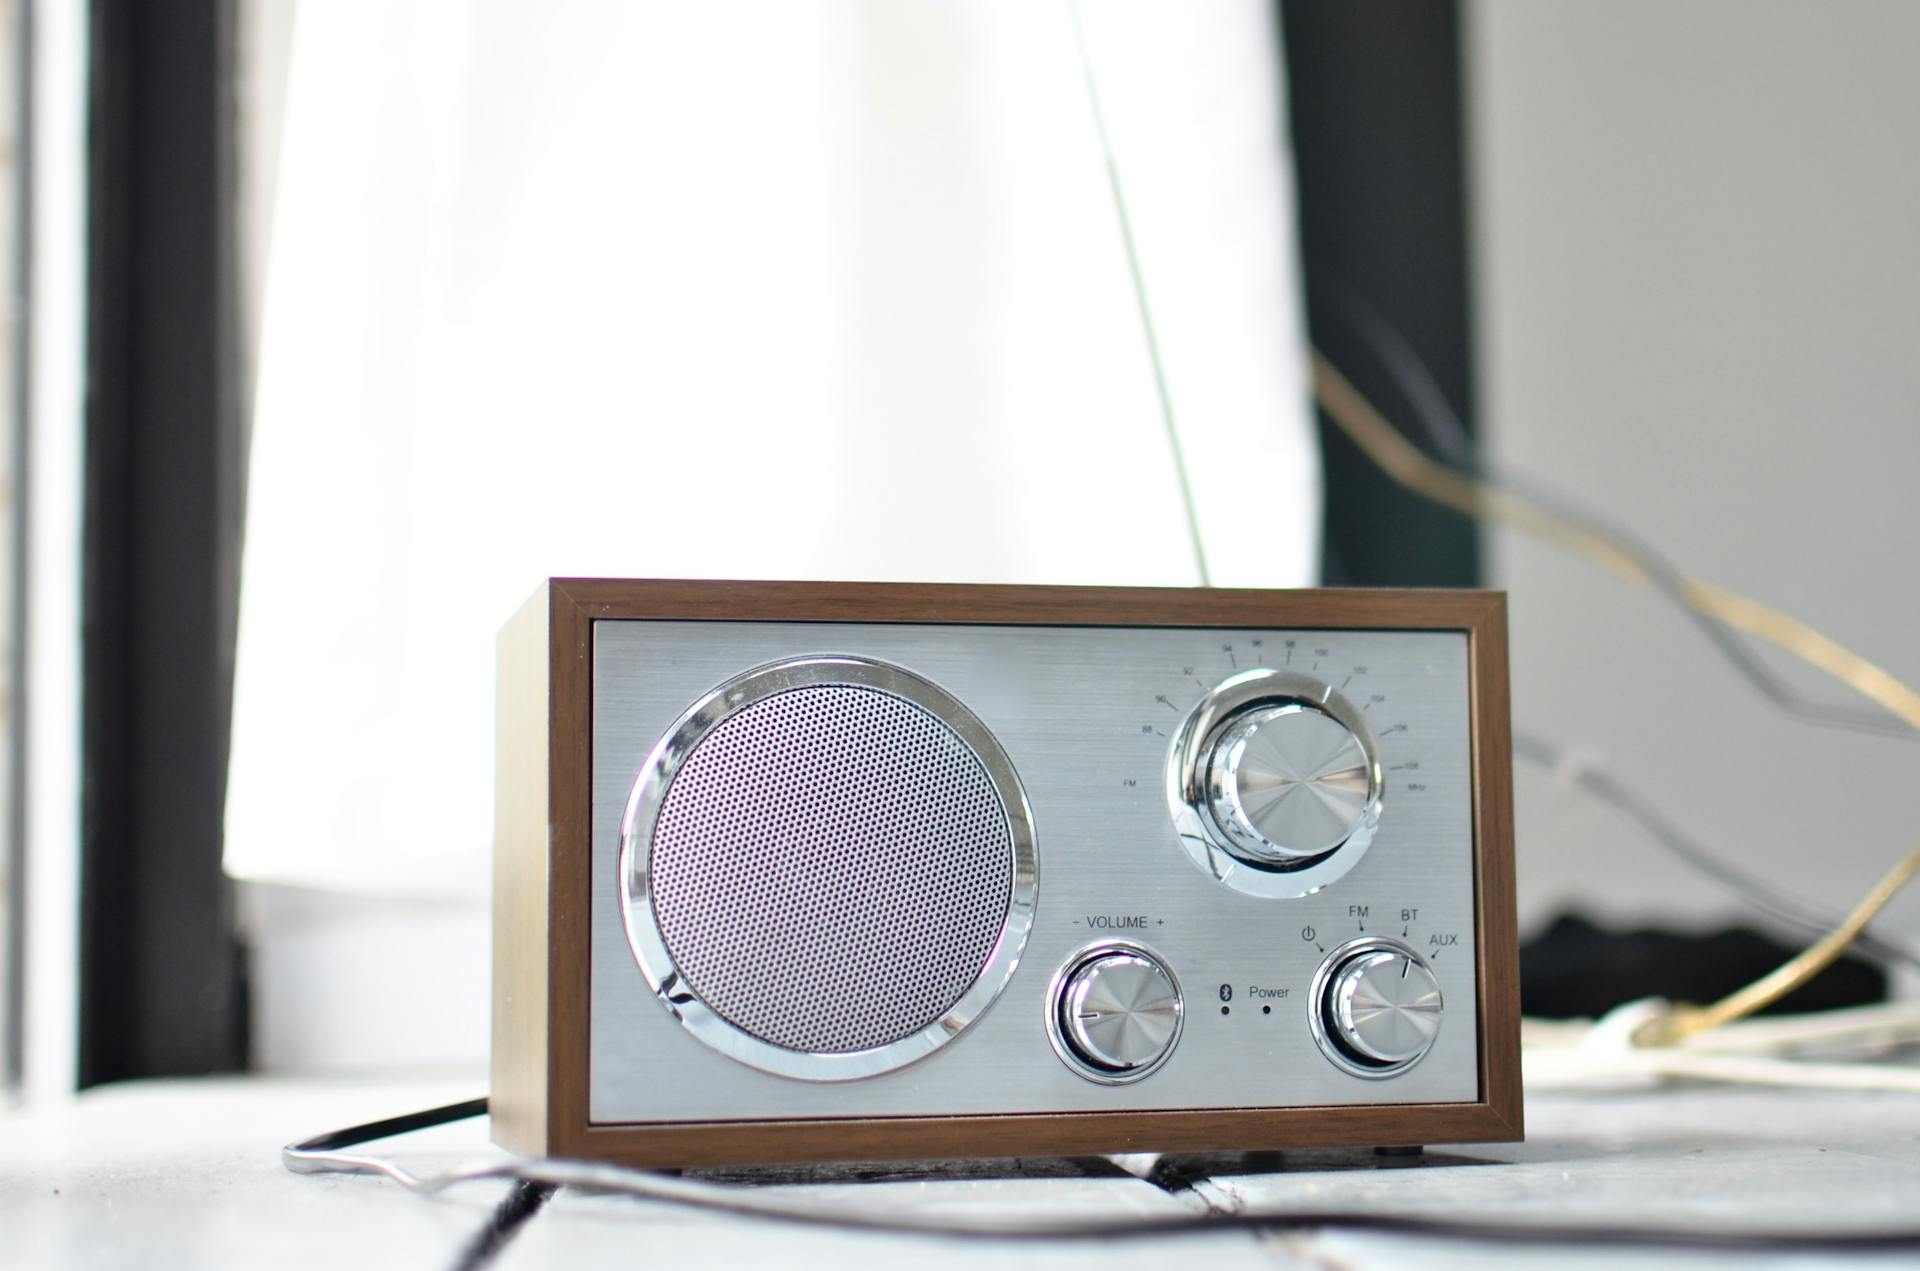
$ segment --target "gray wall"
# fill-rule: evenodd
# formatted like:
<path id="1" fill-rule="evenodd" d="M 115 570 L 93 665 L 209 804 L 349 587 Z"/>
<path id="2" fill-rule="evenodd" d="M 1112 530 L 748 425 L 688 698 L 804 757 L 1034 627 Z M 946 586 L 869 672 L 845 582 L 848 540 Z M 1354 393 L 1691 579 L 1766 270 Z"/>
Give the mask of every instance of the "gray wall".
<path id="1" fill-rule="evenodd" d="M 1910 682 L 1920 678 L 1920 571 L 1910 550 L 1920 528 L 1920 129 L 1920 5 L 1893 3 L 1482 2 L 1470 5 L 1468 46 L 1481 392 L 1494 459 L 1581 493 L 1630 522 L 1693 571 L 1793 612 Z M 1920 745 L 1838 733 L 1789 721 L 1756 697 L 1677 614 L 1649 595 L 1505 531 L 1490 536 L 1490 578 L 1511 592 L 1516 723 L 1598 756 L 1695 832 L 1811 901 L 1842 911 L 1920 837 L 1911 797 L 1920 787 Z M 1525 766 L 1518 775 L 1522 923 L 1575 903 L 1614 917 L 1709 924 L 1741 909 L 1585 799 Z M 1920 893 L 1898 901 L 1885 929 L 1920 937 Z M 1804 675 L 1795 677 L 1839 701 L 1844 690 Z"/>

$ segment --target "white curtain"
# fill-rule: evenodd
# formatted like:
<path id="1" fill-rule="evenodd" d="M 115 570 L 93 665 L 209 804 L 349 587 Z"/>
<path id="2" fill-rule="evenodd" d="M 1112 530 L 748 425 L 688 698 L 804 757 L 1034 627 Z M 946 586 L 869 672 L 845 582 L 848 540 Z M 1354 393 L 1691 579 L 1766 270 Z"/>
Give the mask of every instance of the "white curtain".
<path id="1" fill-rule="evenodd" d="M 484 895 L 491 827 L 492 640 L 501 621 L 549 574 L 1195 584 L 1194 555 L 1069 10 L 1064 3 L 381 4 L 324 0 L 297 13 L 262 321 L 228 817 L 228 865 L 236 876 L 385 892 Z M 1265 0 L 1202 4 L 1087 3 L 1084 18 L 1216 584 L 1304 586 L 1316 573 L 1321 492 L 1307 397 L 1277 34 Z"/>

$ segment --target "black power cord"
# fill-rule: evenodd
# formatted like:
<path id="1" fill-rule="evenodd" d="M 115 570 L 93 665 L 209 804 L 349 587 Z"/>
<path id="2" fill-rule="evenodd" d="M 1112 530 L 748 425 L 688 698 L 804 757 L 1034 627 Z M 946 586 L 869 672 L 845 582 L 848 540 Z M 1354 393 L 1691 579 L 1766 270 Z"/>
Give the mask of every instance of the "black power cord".
<path id="1" fill-rule="evenodd" d="M 331 1170 L 311 1171 L 299 1169 L 295 1163 L 309 1155 L 327 1154 L 406 1133 L 435 1127 L 489 1114 L 489 1102 L 486 1096 L 474 1099 L 336 1130 L 290 1145 L 283 1149 L 283 1161 L 293 1172 L 340 1172 Z"/>
<path id="2" fill-rule="evenodd" d="M 1281 1213 L 1209 1213 L 1112 1221 L 988 1224 L 884 1215 L 877 1212 L 839 1212 L 810 1198 L 785 1203 L 754 1196 L 755 1188 L 585 1162 L 517 1160 L 418 1178 L 387 1159 L 342 1151 L 395 1135 L 485 1115 L 488 1100 L 481 1098 L 329 1132 L 283 1148 L 283 1163 L 297 1173 L 380 1173 L 428 1196 L 463 1183 L 491 1179 L 519 1183 L 509 1201 L 522 1223 L 561 1185 L 593 1193 L 627 1195 L 718 1213 L 841 1231 L 1002 1242 L 1123 1241 L 1242 1232 L 1355 1231 L 1460 1242 L 1797 1253 L 1858 1253 L 1920 1250 L 1920 1228 L 1862 1232 L 1734 1231 L 1639 1225 L 1503 1222 L 1349 1210 L 1310 1210 Z"/>

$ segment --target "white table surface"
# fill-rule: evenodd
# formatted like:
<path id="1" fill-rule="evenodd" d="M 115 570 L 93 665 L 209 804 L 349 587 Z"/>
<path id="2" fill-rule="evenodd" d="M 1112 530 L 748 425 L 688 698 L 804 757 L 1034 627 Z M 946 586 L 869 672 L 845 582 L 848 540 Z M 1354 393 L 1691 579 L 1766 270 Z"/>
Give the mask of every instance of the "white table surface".
<path id="1" fill-rule="evenodd" d="M 757 1181 L 758 1190 L 897 1212 L 936 1212 L 969 1220 L 1346 1209 L 1520 1223 L 1667 1224 L 1679 1229 L 1842 1231 L 1920 1227 L 1920 1097 L 1692 1087 L 1619 1094 L 1543 1095 L 1529 1099 L 1527 1143 L 1431 1149 L 1418 1163 L 1381 1167 L 1370 1153 L 1304 1152 L 1250 1162 L 1236 1157 L 1185 1163 L 1186 1183 L 1158 1185 L 1101 1164 L 1009 1163 L 944 1172 L 904 1168 L 881 1180 Z M 511 1185 L 478 1182 L 436 1199 L 421 1199 L 377 1177 L 294 1177 L 280 1168 L 278 1146 L 331 1128 L 475 1096 L 482 1083 L 441 1078 L 311 1081 L 227 1078 L 120 1084 L 90 1092 L 63 1106 L 0 1115 L 0 1267 L 48 1268 L 454 1267 L 475 1244 Z M 1334 1268 L 1595 1266 L 1920 1265 L 1920 1252 L 1863 1257 L 1642 1250 L 1442 1239 L 1339 1230 L 1212 1233 L 1121 1242 L 978 1242 L 804 1228 L 562 1188 L 483 1263 L 501 1269 L 621 1266 L 975 1267 L 1161 1268 L 1186 1260 L 1209 1266 Z M 478 1120 L 393 1140 L 374 1149 L 423 1171 L 498 1156 Z"/>

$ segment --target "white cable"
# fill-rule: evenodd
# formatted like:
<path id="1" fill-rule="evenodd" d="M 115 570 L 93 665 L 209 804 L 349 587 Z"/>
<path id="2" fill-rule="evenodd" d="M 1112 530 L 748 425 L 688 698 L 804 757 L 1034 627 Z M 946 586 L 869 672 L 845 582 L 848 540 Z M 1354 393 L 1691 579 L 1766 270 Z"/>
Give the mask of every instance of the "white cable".
<path id="1" fill-rule="evenodd" d="M 1920 1067 L 1872 1061 L 1892 1047 L 1920 1043 L 1920 1004 L 1894 1003 L 1807 1015 L 1741 1021 L 1688 1038 L 1675 1047 L 1636 1047 L 1632 1036 L 1643 1022 L 1667 1010 L 1665 1002 L 1646 1000 L 1626 1005 L 1591 1023 L 1530 1020 L 1523 1022 L 1525 1084 L 1529 1090 L 1602 1089 L 1680 1079 L 1788 1087 L 1920 1093 Z M 1847 1060 L 1812 1061 L 1788 1056 L 1816 1048 L 1827 1054 L 1854 1056 Z"/>

